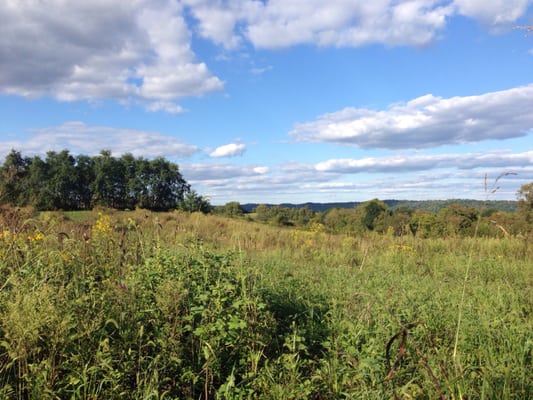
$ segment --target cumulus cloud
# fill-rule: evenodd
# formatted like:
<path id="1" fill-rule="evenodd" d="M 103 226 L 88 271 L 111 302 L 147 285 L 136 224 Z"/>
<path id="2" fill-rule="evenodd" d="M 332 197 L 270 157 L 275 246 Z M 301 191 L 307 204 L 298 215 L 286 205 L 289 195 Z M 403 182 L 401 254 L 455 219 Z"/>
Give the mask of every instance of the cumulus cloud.
<path id="1" fill-rule="evenodd" d="M 380 0 L 371 2 L 360 0 L 274 0 L 266 1 L 244 0 L 225 1 L 217 0 L 136 0 L 125 2 L 109 0 L 80 1 L 46 0 L 0 1 L 0 93 L 29 97 L 49 96 L 64 101 L 110 99 L 143 104 L 149 111 L 183 112 L 177 102 L 184 97 L 199 96 L 224 89 L 224 81 L 212 74 L 205 62 L 198 60 L 191 46 L 193 32 L 227 49 L 234 49 L 249 43 L 258 48 L 282 48 L 302 44 L 351 47 L 372 44 L 425 46 L 439 37 L 449 19 L 459 14 L 476 19 L 491 27 L 509 26 L 528 11 L 531 0 L 456 0 L 452 1 L 430 0 Z M 254 69 L 255 74 L 265 69 Z"/>
<path id="2" fill-rule="evenodd" d="M 235 183 L 234 178 L 243 177 L 256 177 L 264 174 L 265 173 L 263 169 L 267 167 L 244 165 L 246 166 L 240 166 L 222 163 L 195 163 L 191 164 L 184 164 L 181 169 L 186 172 L 187 177 L 193 180 L 202 181 L 223 182 L 230 185 Z"/>
<path id="3" fill-rule="evenodd" d="M 211 0 L 183 0 L 197 22 L 196 31 L 202 36 L 228 48 L 235 48 L 247 40 L 257 48 L 279 48 L 302 44 L 316 44 L 322 46 L 358 46 L 376 43 L 390 45 L 404 45 L 425 46 L 437 39 L 445 27 L 448 20 L 458 14 L 478 20 L 492 28 L 507 26 L 525 15 L 531 0 L 455 0 L 451 1 L 431 0 L 407 0 L 401 1 L 387 0 L 369 1 L 339 0 L 278 0 L 262 1 L 240 0 L 229 1 Z"/>
<path id="4" fill-rule="evenodd" d="M 518 19 L 525 14 L 529 5 L 532 4 L 531 0 L 493 0 L 489 1 L 483 0 L 454 0 L 454 4 L 460 14 L 477 19 L 483 24 L 497 30 L 512 25 Z"/>
<path id="5" fill-rule="evenodd" d="M 447 18 L 453 11 L 452 5 L 436 1 L 427 1 L 413 0 L 400 2 L 390 1 L 369 2 L 365 1 L 333 0 L 327 2 L 316 0 L 272 0 L 265 2 L 242 0 L 227 2 L 207 0 L 184 0 L 197 20 L 197 31 L 203 36 L 228 48 L 235 48 L 245 39 L 258 48 L 280 48 L 306 43 L 318 44 L 322 46 L 357 46 L 372 43 L 385 43 L 393 45 L 425 45 L 434 39 L 438 31 L 444 27 Z"/>
<path id="6" fill-rule="evenodd" d="M 135 156 L 150 157 L 162 156 L 172 158 L 190 156 L 200 150 L 196 146 L 182 143 L 172 136 L 166 136 L 156 132 L 117 128 L 102 126 L 91 126 L 79 121 L 71 121 L 58 126 L 30 130 L 32 133 L 26 141 L 16 140 L 0 142 L 0 147 L 6 153 L 11 149 L 19 150 L 24 154 L 37 154 L 41 155 L 49 151 L 59 151 L 67 148 L 72 154 L 83 154 L 94 155 L 103 150 L 111 150 L 114 155 L 120 155 L 126 153 L 131 153 Z"/>
<path id="7" fill-rule="evenodd" d="M 343 0 L 327 2 L 319 1 L 278 1 L 268 2 L 261 17 L 249 25 L 247 32 L 248 37 L 256 47 L 285 47 L 303 43 L 316 43 L 322 46 L 357 46 L 373 43 L 384 43 L 392 45 L 411 45 L 422 46 L 432 41 L 439 30 L 445 26 L 446 18 L 452 11 L 451 7 L 440 5 L 436 2 L 410 1 L 398 2 L 380 1 L 376 2 L 350 1 Z"/>
<path id="8" fill-rule="evenodd" d="M 110 0 L 80 1 L 67 2 L 60 0 L 29 0 L 0 2 L 0 88 L 0 92 L 27 97 L 50 96 L 64 101 L 81 100 L 114 99 L 122 101 L 135 101 L 149 104 L 149 109 L 180 112 L 180 108 L 173 102 L 187 96 L 198 96 L 223 89 L 223 82 L 217 77 L 212 75 L 205 64 L 197 60 L 190 46 L 191 36 L 182 13 L 182 7 L 179 2 L 168 0 L 118 2 Z"/>
<path id="9" fill-rule="evenodd" d="M 314 121 L 297 124 L 289 134 L 298 141 L 328 142 L 358 146 L 362 148 L 386 148 L 391 149 L 414 148 L 425 148 L 448 144 L 471 143 L 491 139 L 508 139 L 527 135 L 533 128 L 533 85 L 474 96 L 443 98 L 428 94 L 405 103 L 392 105 L 386 110 L 373 110 L 361 108 L 346 108 L 340 111 L 323 115 Z"/>
<path id="10" fill-rule="evenodd" d="M 233 157 L 242 155 L 245 151 L 247 147 L 243 144 L 235 143 L 231 143 L 216 148 L 215 150 L 210 153 L 210 157 L 216 158 L 227 157 Z"/>
<path id="11" fill-rule="evenodd" d="M 391 173 L 430 170 L 445 168 L 473 169 L 478 168 L 503 168 L 520 167 L 533 164 L 533 151 L 521 153 L 491 152 L 477 153 L 455 154 L 419 155 L 390 156 L 378 158 L 370 157 L 359 159 L 333 159 L 318 163 L 315 166 L 316 170 L 321 172 L 348 173 Z"/>

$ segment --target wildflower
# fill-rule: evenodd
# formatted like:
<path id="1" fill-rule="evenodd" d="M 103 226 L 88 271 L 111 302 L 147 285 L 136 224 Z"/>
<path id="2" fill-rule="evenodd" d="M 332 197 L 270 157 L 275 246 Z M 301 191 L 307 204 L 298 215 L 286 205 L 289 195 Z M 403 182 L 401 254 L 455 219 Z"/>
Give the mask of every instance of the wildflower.
<path id="1" fill-rule="evenodd" d="M 38 232 L 33 235 L 27 237 L 27 239 L 31 242 L 36 242 L 44 240 L 44 235 L 40 232 Z"/>
<path id="2" fill-rule="evenodd" d="M 111 224 L 111 218 L 108 216 L 101 213 L 97 214 L 99 216 L 94 225 L 92 228 L 92 232 L 94 236 L 104 236 L 112 232 L 113 228 Z"/>

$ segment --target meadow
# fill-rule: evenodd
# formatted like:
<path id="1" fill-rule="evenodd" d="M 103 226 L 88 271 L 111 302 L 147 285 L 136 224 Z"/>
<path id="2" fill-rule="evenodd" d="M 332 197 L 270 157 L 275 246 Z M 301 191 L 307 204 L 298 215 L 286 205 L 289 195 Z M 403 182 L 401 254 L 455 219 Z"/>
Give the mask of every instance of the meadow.
<path id="1" fill-rule="evenodd" d="M 147 211 L 35 212 L 30 209 L 4 209 L 0 222 L 0 399 L 486 399 L 533 399 L 533 249 L 528 238 L 512 236 L 501 238 L 464 237 L 426 238 L 369 232 L 362 235 L 328 234 L 318 222 L 303 229 L 272 226 L 241 218 L 180 212 L 154 213 Z"/>

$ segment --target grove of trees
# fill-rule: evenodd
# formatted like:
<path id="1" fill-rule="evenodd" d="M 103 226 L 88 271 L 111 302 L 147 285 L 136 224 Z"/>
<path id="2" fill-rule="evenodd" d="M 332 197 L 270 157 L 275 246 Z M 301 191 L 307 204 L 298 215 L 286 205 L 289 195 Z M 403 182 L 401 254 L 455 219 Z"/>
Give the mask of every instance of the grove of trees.
<path id="1" fill-rule="evenodd" d="M 99 155 L 91 157 L 86 155 L 72 156 L 67 149 L 60 152 L 49 151 L 43 161 L 39 156 L 25 157 L 18 151 L 12 150 L 6 157 L 0 169 L 0 203 L 21 206 L 31 206 L 39 210 L 87 210 L 99 206 L 117 209 L 133 209 L 137 207 L 157 211 L 166 211 L 182 207 L 187 210 L 208 212 L 211 208 L 207 200 L 193 191 L 180 173 L 178 165 L 170 162 L 161 157 L 150 160 L 127 153 L 119 157 L 113 157 L 110 151 L 102 150 Z"/>

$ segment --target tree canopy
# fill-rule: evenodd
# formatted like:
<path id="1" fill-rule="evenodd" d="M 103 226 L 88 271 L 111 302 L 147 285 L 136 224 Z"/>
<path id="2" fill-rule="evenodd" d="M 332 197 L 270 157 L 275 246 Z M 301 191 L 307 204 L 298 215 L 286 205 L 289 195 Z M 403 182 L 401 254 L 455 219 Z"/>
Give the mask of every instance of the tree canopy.
<path id="1" fill-rule="evenodd" d="M 127 153 L 119 157 L 112 156 L 111 151 L 102 150 L 99 155 L 91 157 L 86 155 L 72 156 L 67 149 L 60 152 L 49 151 L 44 160 L 37 156 L 31 158 L 22 156 L 20 152 L 12 150 L 6 157 L 0 169 L 0 202 L 20 206 L 32 206 L 40 210 L 81 210 L 101 206 L 122 209 L 139 207 L 157 211 L 165 211 L 178 208 L 191 191 L 190 186 L 182 176 L 177 165 L 161 157 L 150 160 Z"/>

